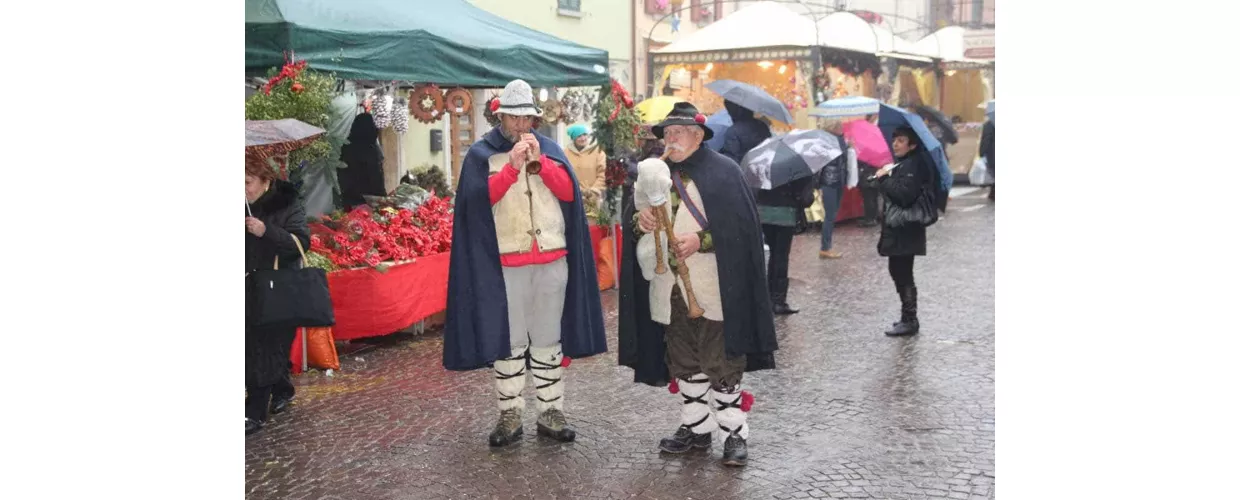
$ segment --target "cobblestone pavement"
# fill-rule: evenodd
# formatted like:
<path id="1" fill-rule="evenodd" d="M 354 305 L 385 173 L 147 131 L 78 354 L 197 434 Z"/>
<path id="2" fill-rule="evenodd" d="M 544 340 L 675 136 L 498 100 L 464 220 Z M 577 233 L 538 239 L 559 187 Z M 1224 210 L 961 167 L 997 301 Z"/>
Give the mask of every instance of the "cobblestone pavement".
<path id="1" fill-rule="evenodd" d="M 836 261 L 818 260 L 818 232 L 799 235 L 793 247 L 791 301 L 802 313 L 777 320 L 781 349 L 777 352 L 778 370 L 746 375 L 744 385 L 757 396 L 751 415 L 750 464 L 741 470 L 720 465 L 722 442 L 717 438 L 711 452 L 667 457 L 656 452 L 657 441 L 677 428 L 680 398 L 660 389 L 631 383 L 632 372 L 615 364 L 616 298 L 614 292 L 604 293 L 611 353 L 573 362 L 567 377 L 566 413 L 579 432 L 575 444 L 552 443 L 535 436 L 533 403 L 527 409 L 525 442 L 495 452 L 485 442 L 497 415 L 489 371 L 447 372 L 440 365 L 442 338 L 434 332 L 344 357 L 342 371 L 331 378 L 315 372 L 295 378 L 299 394 L 290 412 L 275 417 L 261 433 L 246 438 L 246 489 L 248 498 L 328 499 L 477 498 L 512 499 L 552 498 L 645 499 L 800 498 L 994 498 L 994 207 L 980 190 L 955 198 L 947 216 L 929 231 L 929 256 L 916 261 L 922 333 L 914 338 L 888 338 L 881 333 L 898 317 L 898 299 L 883 260 L 875 252 L 878 228 L 862 229 L 849 223 L 837 228 L 835 242 L 846 257 Z"/>

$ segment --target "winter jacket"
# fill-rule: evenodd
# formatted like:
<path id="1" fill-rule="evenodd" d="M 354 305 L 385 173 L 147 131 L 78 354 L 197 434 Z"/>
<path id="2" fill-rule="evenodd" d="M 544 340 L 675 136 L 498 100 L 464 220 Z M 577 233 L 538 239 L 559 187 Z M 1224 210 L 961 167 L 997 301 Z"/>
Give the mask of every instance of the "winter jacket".
<path id="1" fill-rule="evenodd" d="M 596 142 L 579 151 L 575 145 L 570 145 L 564 149 L 566 156 L 569 161 L 578 180 L 579 186 L 582 191 L 593 190 L 600 192 L 606 189 L 606 154 Z"/>
<path id="2" fill-rule="evenodd" d="M 725 101 L 725 107 L 734 124 L 724 134 L 724 145 L 720 152 L 740 165 L 746 153 L 772 136 L 769 126 L 755 118 L 753 111 L 729 101 Z"/>
<path id="3" fill-rule="evenodd" d="M 927 196 L 935 197 L 933 165 L 927 164 L 925 156 L 915 151 L 902 158 L 896 158 L 896 166 L 891 173 L 877 180 L 877 187 L 888 205 L 896 205 L 900 207 L 908 207 L 913 205 L 919 195 L 924 191 Z M 893 256 L 926 255 L 926 228 L 922 226 L 909 226 L 898 228 L 893 228 L 883 224 L 877 250 L 881 256 Z"/>
<path id="4" fill-rule="evenodd" d="M 298 268 L 301 264 L 301 254 L 291 236 L 295 236 L 308 251 L 310 236 L 304 210 L 295 187 L 290 183 L 276 179 L 267 193 L 250 205 L 250 212 L 265 224 L 265 232 L 261 238 L 245 231 L 246 271 L 273 269 L 277 255 L 281 269 Z M 295 328 L 250 328 L 247 321 L 245 336 L 246 387 L 261 387 L 275 383 L 288 368 L 289 353 L 295 332 Z M 250 287 L 247 279 L 246 302 L 248 319 L 251 306 Z"/>
<path id="5" fill-rule="evenodd" d="M 848 145 L 843 135 L 831 134 L 837 138 L 840 145 L 844 148 L 844 153 L 827 164 L 818 174 L 820 187 L 838 188 L 840 184 L 846 181 L 848 158 L 847 151 Z"/>

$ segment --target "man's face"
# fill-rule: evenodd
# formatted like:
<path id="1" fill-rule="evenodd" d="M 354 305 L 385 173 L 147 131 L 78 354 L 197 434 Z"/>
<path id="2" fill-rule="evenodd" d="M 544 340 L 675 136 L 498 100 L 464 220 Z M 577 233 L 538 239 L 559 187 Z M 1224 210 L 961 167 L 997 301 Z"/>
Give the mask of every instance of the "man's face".
<path id="1" fill-rule="evenodd" d="M 897 157 L 902 157 L 906 155 L 911 151 L 917 147 L 911 144 L 908 138 L 903 136 L 897 136 L 893 138 L 892 145 L 892 150 Z"/>
<path id="2" fill-rule="evenodd" d="M 533 125 L 534 117 L 530 116 L 516 116 L 505 114 L 500 114 L 501 124 L 501 131 L 508 140 L 515 143 L 521 134 L 529 133 Z"/>
<path id="3" fill-rule="evenodd" d="M 579 148 L 583 148 L 587 146 L 590 140 L 590 136 L 588 134 L 584 134 L 577 137 L 574 142 Z"/>
<path id="4" fill-rule="evenodd" d="M 664 128 L 663 137 L 666 147 L 670 150 L 669 159 L 675 162 L 679 162 L 683 161 L 697 150 L 700 146 L 704 137 L 704 132 L 699 126 L 675 125 L 671 125 Z"/>

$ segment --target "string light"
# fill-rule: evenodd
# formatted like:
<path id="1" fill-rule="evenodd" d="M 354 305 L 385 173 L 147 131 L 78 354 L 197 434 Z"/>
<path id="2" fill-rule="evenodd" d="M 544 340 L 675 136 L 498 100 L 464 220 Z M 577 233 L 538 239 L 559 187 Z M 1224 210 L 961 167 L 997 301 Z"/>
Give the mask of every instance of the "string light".
<path id="1" fill-rule="evenodd" d="M 787 67 L 786 65 L 781 65 L 779 68 L 778 73 L 782 75 L 786 73 Z"/>
<path id="2" fill-rule="evenodd" d="M 775 64 L 769 61 L 762 61 L 756 64 L 764 70 L 768 69 L 773 66 Z"/>

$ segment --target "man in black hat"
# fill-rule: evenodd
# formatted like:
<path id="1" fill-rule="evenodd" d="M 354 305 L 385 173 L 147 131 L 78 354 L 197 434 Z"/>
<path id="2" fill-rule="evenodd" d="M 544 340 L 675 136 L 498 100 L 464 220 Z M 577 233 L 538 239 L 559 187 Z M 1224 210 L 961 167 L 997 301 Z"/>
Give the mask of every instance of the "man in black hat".
<path id="1" fill-rule="evenodd" d="M 686 293 L 672 286 L 669 299 L 656 292 L 644 275 L 637 256 L 637 240 L 657 229 L 655 216 L 649 208 L 638 212 L 633 204 L 626 204 L 623 221 L 633 221 L 634 237 L 626 238 L 621 271 L 621 299 L 619 325 L 619 364 L 635 369 L 635 381 L 661 387 L 671 382 L 670 391 L 682 394 L 681 425 L 674 435 L 660 441 L 659 449 L 672 454 L 711 447 L 714 429 L 725 431 L 724 465 L 745 466 L 749 431 L 746 416 L 753 402 L 752 395 L 739 389 L 744 372 L 774 368 L 773 352 L 777 349 L 770 297 L 767 293 L 761 228 L 753 195 L 737 163 L 701 144 L 713 136 L 702 115 L 690 103 L 677 103 L 666 119 L 651 131 L 666 144 L 672 183 L 668 203 L 679 245 L 670 248 L 668 266 L 686 265 L 689 270 L 694 294 L 705 314 L 690 319 Z M 682 226 L 701 229 L 681 233 Z"/>

